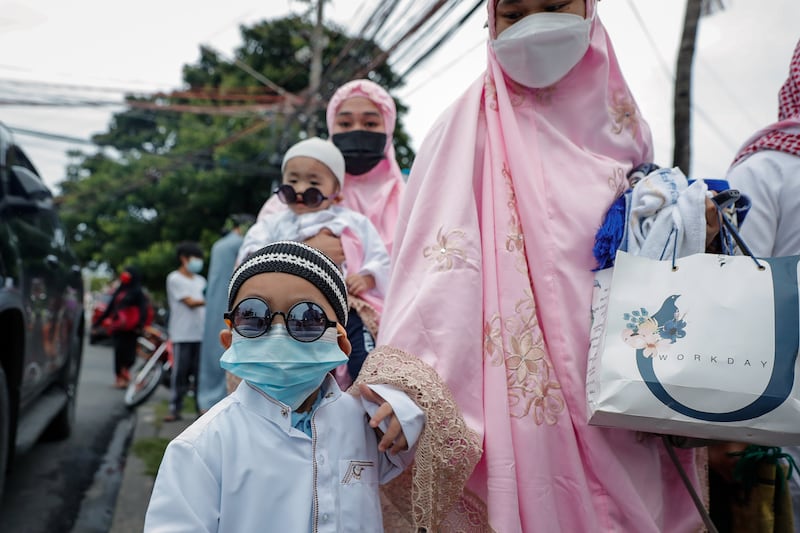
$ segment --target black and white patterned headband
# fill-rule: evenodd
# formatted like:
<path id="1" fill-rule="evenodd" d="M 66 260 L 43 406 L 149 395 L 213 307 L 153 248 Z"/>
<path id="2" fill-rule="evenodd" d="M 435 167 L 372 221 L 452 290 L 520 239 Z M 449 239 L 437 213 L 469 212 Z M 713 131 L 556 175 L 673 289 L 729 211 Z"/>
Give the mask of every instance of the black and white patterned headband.
<path id="1" fill-rule="evenodd" d="M 345 281 L 335 263 L 319 250 L 310 246 L 295 241 L 279 241 L 265 246 L 248 257 L 233 273 L 228 290 L 228 310 L 232 309 L 238 291 L 245 281 L 255 275 L 270 272 L 280 272 L 295 275 L 309 281 L 321 291 L 333 308 L 339 323 L 346 326 L 348 311 Z"/>

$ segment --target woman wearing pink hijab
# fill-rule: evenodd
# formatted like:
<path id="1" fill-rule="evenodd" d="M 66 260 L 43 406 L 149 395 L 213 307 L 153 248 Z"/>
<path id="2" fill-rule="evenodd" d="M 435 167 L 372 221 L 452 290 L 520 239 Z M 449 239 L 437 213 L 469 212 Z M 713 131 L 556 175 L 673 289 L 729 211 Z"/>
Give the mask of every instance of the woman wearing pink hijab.
<path id="1" fill-rule="evenodd" d="M 394 100 L 382 87 L 366 79 L 358 79 L 346 83 L 337 90 L 329 102 L 326 116 L 328 130 L 334 143 L 342 152 L 345 158 L 347 187 L 343 192 L 343 206 L 366 215 L 378 230 L 390 254 L 402 195 L 405 185 L 394 151 L 393 138 L 397 114 Z"/>
<path id="2" fill-rule="evenodd" d="M 660 439 L 628 431 L 588 426 L 585 387 L 594 261 L 592 249 L 596 232 L 612 202 L 627 188 L 626 173 L 639 164 L 653 160 L 650 132 L 622 76 L 611 43 L 596 12 L 597 0 L 488 0 L 487 71 L 436 121 L 416 156 L 400 211 L 394 243 L 393 271 L 376 348 L 367 359 L 359 379 L 369 383 L 396 383 L 401 372 L 389 362 L 410 353 L 433 367 L 449 387 L 480 448 L 478 464 L 467 475 L 466 483 L 433 477 L 439 500 L 457 503 L 433 510 L 430 521 L 443 531 L 551 532 L 687 532 L 701 529 L 701 519 Z M 414 480 L 410 507 L 419 525 L 427 485 Z M 694 485 L 700 486 L 694 450 L 679 450 L 679 456 Z M 418 451 L 415 475 L 422 469 Z"/>
<path id="3" fill-rule="evenodd" d="M 332 140 L 343 153 L 346 164 L 346 187 L 342 192 L 343 197 L 341 205 L 367 216 L 379 232 L 390 254 L 392 250 L 392 240 L 405 183 L 395 157 L 393 138 L 397 113 L 394 101 L 387 91 L 374 82 L 364 79 L 357 79 L 342 85 L 330 99 L 326 114 L 328 130 Z M 259 220 L 266 214 L 287 208 L 273 195 L 262 208 L 259 214 Z M 340 250 L 327 250 L 326 244 L 316 243 L 335 258 L 344 259 Z"/>

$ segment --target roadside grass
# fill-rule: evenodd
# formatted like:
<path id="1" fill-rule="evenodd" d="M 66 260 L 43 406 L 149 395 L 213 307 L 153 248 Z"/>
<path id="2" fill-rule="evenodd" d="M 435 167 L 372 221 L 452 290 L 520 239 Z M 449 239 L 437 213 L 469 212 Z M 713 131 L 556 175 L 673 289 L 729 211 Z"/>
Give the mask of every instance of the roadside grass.
<path id="1" fill-rule="evenodd" d="M 155 436 L 156 437 L 148 437 L 139 439 L 132 443 L 132 452 L 144 462 L 145 466 L 145 473 L 153 477 L 156 476 L 165 451 L 167 446 L 172 439 L 171 438 Z M 154 412 L 154 426 L 159 434 L 164 424 L 163 418 L 169 411 L 169 406 L 167 400 L 163 400 L 154 404 L 153 408 Z M 194 416 L 196 412 L 195 401 L 194 396 L 188 395 L 184 398 L 184 407 L 182 413 L 183 418 Z"/>
<path id="2" fill-rule="evenodd" d="M 155 478 L 166 448 L 171 439 L 162 437 L 152 437 L 141 439 L 134 442 L 132 446 L 133 453 L 141 459 L 145 465 L 145 473 Z"/>

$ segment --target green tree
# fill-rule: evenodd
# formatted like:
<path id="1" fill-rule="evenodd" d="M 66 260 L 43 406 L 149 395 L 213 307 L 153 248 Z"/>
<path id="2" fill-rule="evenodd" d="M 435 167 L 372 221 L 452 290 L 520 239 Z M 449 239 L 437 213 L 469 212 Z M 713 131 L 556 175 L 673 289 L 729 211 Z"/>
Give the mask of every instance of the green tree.
<path id="1" fill-rule="evenodd" d="M 117 271 L 131 262 L 141 265 L 148 288 L 157 295 L 163 293 L 165 275 L 177 265 L 173 250 L 180 240 L 197 240 L 208 251 L 229 214 L 240 212 L 256 213 L 280 177 L 279 166 L 283 152 L 305 134 L 312 122 L 323 136 L 326 131 L 324 106 L 332 93 L 382 51 L 372 42 L 353 40 L 336 27 L 324 27 L 326 43 L 318 101 L 307 98 L 312 22 L 296 16 L 240 27 L 242 42 L 231 60 L 203 46 L 197 63 L 183 66 L 184 90 L 166 94 L 128 97 L 128 109 L 115 115 L 106 131 L 92 138 L 101 148 L 95 153 L 72 152 L 66 181 L 61 184 L 60 212 L 80 258 L 84 263 L 105 263 Z M 400 118 L 394 135 L 400 167 L 409 167 L 414 157 Z M 390 90 L 403 82 L 386 64 L 369 72 L 369 78 Z M 296 98 L 297 106 L 284 106 L 278 94 L 258 80 L 264 77 Z M 272 106 L 254 111 L 250 105 L 274 102 Z M 407 107 L 397 101 L 398 113 L 401 117 Z"/>

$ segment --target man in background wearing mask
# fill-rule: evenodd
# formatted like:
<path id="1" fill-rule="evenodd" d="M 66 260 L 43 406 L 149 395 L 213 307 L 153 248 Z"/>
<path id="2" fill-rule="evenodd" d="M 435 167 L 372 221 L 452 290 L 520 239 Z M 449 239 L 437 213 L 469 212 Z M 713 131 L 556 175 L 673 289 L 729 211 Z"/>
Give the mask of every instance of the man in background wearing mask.
<path id="1" fill-rule="evenodd" d="M 218 362 L 224 350 L 219 340 L 219 331 L 225 327 L 223 314 L 226 310 L 228 284 L 236 262 L 236 257 L 243 240 L 243 236 L 255 220 L 254 216 L 247 214 L 235 214 L 230 216 L 223 230 L 225 234 L 212 245 L 208 268 L 208 284 L 205 297 L 207 302 L 202 345 L 199 363 L 199 375 L 196 398 L 200 412 L 204 412 L 227 395 L 225 373 Z"/>
<path id="2" fill-rule="evenodd" d="M 198 244 L 194 242 L 181 242 L 177 248 L 177 257 L 180 265 L 178 269 L 167 275 L 166 290 L 170 313 L 168 325 L 168 334 L 173 343 L 174 357 L 174 364 L 171 375 L 171 392 L 170 411 L 164 418 L 165 423 L 179 420 L 184 396 L 189 386 L 190 379 L 193 375 L 197 381 L 199 360 L 205 317 L 205 304 L 204 291 L 206 287 L 206 280 L 200 273 L 203 268 L 203 254 Z"/>

